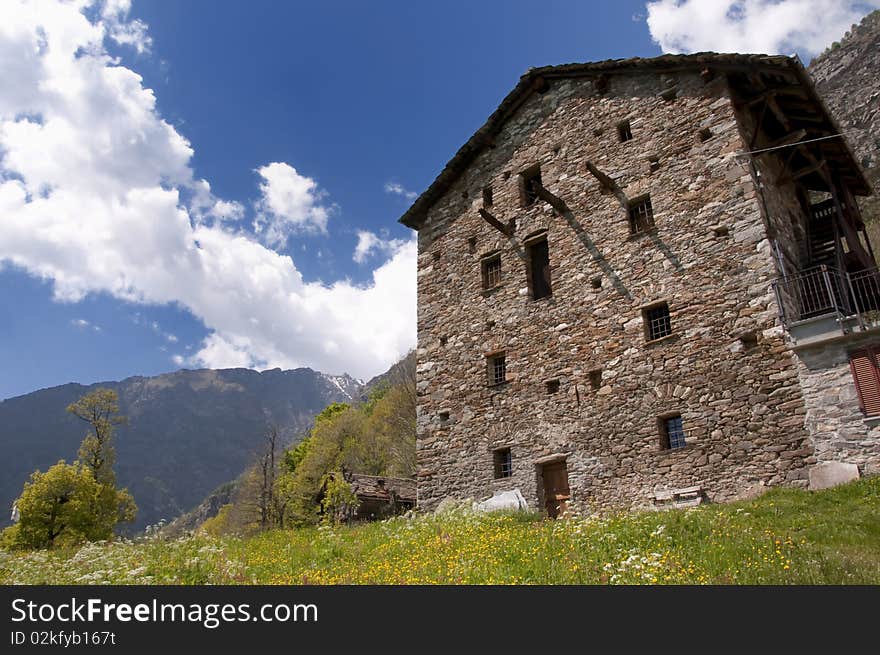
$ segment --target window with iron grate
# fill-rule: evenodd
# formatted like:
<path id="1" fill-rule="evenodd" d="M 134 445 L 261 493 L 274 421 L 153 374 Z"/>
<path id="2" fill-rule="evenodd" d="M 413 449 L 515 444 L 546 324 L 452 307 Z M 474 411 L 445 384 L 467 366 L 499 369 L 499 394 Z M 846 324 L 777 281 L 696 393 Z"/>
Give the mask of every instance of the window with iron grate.
<path id="1" fill-rule="evenodd" d="M 880 416 L 880 346 L 875 346 L 850 353 L 850 366 L 856 388 L 858 393 L 861 410 L 865 416 Z"/>
<path id="2" fill-rule="evenodd" d="M 647 341 L 652 341 L 671 335 L 671 321 L 668 304 L 663 303 L 643 309 L 643 319 L 645 326 L 645 336 Z"/>
<path id="3" fill-rule="evenodd" d="M 629 121 L 621 121 L 617 126 L 618 135 L 620 142 L 625 142 L 633 139 L 632 129 Z"/>
<path id="4" fill-rule="evenodd" d="M 665 416 L 659 420 L 661 435 L 661 449 L 675 449 L 682 448 L 686 445 L 686 441 L 681 415 Z"/>
<path id="5" fill-rule="evenodd" d="M 488 381 L 490 386 L 496 386 L 506 383 L 506 357 L 504 353 L 487 356 L 487 365 Z"/>
<path id="6" fill-rule="evenodd" d="M 494 475 L 495 479 L 507 478 L 512 476 L 512 457 L 510 448 L 506 448 L 502 449 L 496 450 L 493 453 L 494 467 Z"/>
<path id="7" fill-rule="evenodd" d="M 644 233 L 654 227 L 654 219 L 652 206 L 650 198 L 648 195 L 630 201 L 628 210 L 629 218 L 630 231 L 632 235 Z"/>
<path id="8" fill-rule="evenodd" d="M 482 261 L 482 281 L 484 289 L 491 289 L 500 285 L 502 278 L 501 259 L 500 254 L 487 258 Z"/>

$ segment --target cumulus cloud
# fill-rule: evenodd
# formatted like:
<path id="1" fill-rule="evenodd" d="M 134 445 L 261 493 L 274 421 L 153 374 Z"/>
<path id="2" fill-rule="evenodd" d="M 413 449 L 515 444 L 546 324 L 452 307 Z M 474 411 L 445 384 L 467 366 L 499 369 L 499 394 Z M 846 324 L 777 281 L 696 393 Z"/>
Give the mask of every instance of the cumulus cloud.
<path id="1" fill-rule="evenodd" d="M 391 239 L 384 239 L 369 231 L 359 230 L 357 233 L 358 240 L 352 258 L 357 263 L 362 264 L 373 255 L 392 255 L 402 249 L 406 244 L 405 240 Z"/>
<path id="2" fill-rule="evenodd" d="M 262 179 L 260 186 L 261 198 L 257 204 L 258 214 L 254 222 L 254 230 L 262 236 L 266 243 L 273 246 L 284 245 L 291 234 L 302 231 L 326 233 L 330 208 L 321 203 L 326 194 L 319 189 L 317 183 L 314 179 L 299 174 L 295 168 L 284 162 L 273 162 L 260 168 L 256 171 Z"/>
<path id="3" fill-rule="evenodd" d="M 690 0 L 658 0 L 647 3 L 647 23 L 653 40 L 658 43 L 664 52 L 683 53 L 706 51 L 780 54 L 805 53 L 811 56 L 819 53 L 838 39 L 871 8 L 880 7 L 880 0 Z"/>
<path id="4" fill-rule="evenodd" d="M 416 192 L 410 191 L 403 187 L 401 184 L 392 182 L 387 182 L 384 187 L 385 192 L 388 193 L 401 196 L 409 200 L 414 200 L 418 195 Z"/>
<path id="5" fill-rule="evenodd" d="M 0 2 L 0 261 L 52 282 L 55 300 L 74 303 L 92 293 L 105 293 L 130 302 L 157 305 L 172 303 L 188 310 L 211 330 L 189 362 L 207 366 L 289 367 L 304 366 L 367 377 L 380 372 L 415 344 L 416 250 L 413 240 L 384 246 L 388 257 L 366 284 L 305 282 L 291 257 L 265 246 L 268 231 L 282 235 L 298 229 L 326 230 L 328 211 L 316 183 L 285 163 L 273 162 L 259 169 L 261 197 L 257 204 L 262 232 L 257 239 L 220 218 L 241 216 L 242 207 L 218 205 L 206 181 L 197 179 L 191 167 L 192 145 L 158 114 L 154 93 L 144 87 L 140 76 L 108 55 L 105 44 L 128 25 L 118 11 L 108 20 L 104 3 L 45 1 Z M 126 9 L 125 1 L 110 6 Z"/>

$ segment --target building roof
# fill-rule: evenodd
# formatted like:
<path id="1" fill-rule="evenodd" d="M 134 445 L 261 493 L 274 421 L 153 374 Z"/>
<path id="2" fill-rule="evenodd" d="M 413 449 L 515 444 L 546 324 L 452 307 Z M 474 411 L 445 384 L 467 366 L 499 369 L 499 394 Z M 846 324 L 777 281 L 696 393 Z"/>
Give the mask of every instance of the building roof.
<path id="1" fill-rule="evenodd" d="M 367 475 L 345 472 L 343 476 L 359 499 L 373 499 L 387 501 L 391 499 L 393 494 L 396 500 L 416 502 L 416 483 L 414 479 Z"/>
<path id="2" fill-rule="evenodd" d="M 687 55 L 665 55 L 653 58 L 630 58 L 588 63 L 573 63 L 529 69 L 486 121 L 456 153 L 429 187 L 415 201 L 398 221 L 414 229 L 419 229 L 429 209 L 450 187 L 484 149 L 494 144 L 494 139 L 506 122 L 532 94 L 545 92 L 554 79 L 586 77 L 597 79 L 603 75 L 621 74 L 650 71 L 658 74 L 697 70 L 724 73 L 750 71 L 783 74 L 763 81 L 771 90 L 774 78 L 778 84 L 791 85 L 791 77 L 807 96 L 807 103 L 799 106 L 797 111 L 810 113 L 802 118 L 814 132 L 820 127 L 830 134 L 840 134 L 840 128 L 827 110 L 814 88 L 808 73 L 797 58 L 777 55 L 698 53 Z M 821 143 L 822 154 L 836 163 L 852 186 L 853 192 L 858 195 L 871 195 L 871 188 L 845 139 L 833 138 Z M 755 91 L 767 91 L 758 87 Z M 797 124 L 797 117 L 791 121 Z"/>

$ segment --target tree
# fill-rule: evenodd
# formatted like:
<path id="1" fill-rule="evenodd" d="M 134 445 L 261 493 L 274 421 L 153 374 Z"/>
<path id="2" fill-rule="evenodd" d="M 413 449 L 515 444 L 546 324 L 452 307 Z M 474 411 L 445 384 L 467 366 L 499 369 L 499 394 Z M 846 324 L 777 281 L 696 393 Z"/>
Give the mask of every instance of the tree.
<path id="1" fill-rule="evenodd" d="M 117 491 L 97 482 L 90 468 L 79 462 L 68 464 L 62 460 L 44 472 L 36 471 L 25 484 L 21 495 L 15 503 L 21 515 L 19 522 L 10 528 L 3 540 L 14 546 L 28 548 L 44 548 L 110 538 L 117 520 L 133 520 L 133 503 L 127 492 L 120 492 L 125 498 L 117 496 Z"/>
<path id="2" fill-rule="evenodd" d="M 91 429 L 86 435 L 80 447 L 78 455 L 80 460 L 91 469 L 97 482 L 115 486 L 115 474 L 112 468 L 115 461 L 115 452 L 113 441 L 115 426 L 125 424 L 128 420 L 119 413 L 118 395 L 113 389 L 99 388 L 87 394 L 68 406 L 67 411 L 90 425 Z"/>
<path id="3" fill-rule="evenodd" d="M 4 542 L 18 547 L 41 548 L 87 540 L 110 539 L 117 523 L 133 521 L 138 511 L 133 498 L 127 489 L 117 489 L 113 464 L 115 460 L 113 441 L 115 426 L 125 423 L 127 419 L 119 413 L 118 396 L 114 390 L 101 388 L 87 394 L 67 407 L 67 411 L 89 424 L 91 429 L 85 436 L 79 448 L 79 460 L 71 465 L 62 460 L 45 472 L 35 471 L 16 502 L 20 521 L 3 533 Z"/>

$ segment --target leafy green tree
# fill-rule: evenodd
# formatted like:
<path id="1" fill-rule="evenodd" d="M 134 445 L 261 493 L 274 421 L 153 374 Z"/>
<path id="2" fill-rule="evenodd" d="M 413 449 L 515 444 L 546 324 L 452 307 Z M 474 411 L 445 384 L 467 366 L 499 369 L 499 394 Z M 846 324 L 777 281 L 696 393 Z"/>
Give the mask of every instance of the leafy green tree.
<path id="1" fill-rule="evenodd" d="M 110 538 L 117 520 L 133 520 L 134 504 L 126 491 L 119 492 L 97 482 L 90 468 L 79 462 L 68 464 L 62 460 L 44 472 L 37 471 L 32 474 L 16 504 L 20 514 L 20 521 L 10 529 L 11 533 L 5 539 L 15 546 L 27 548 L 42 548 Z"/>
<path id="2" fill-rule="evenodd" d="M 67 407 L 67 411 L 88 424 L 91 428 L 83 440 L 78 453 L 79 459 L 91 469 L 97 482 L 115 486 L 115 474 L 112 467 L 115 462 L 115 450 L 113 443 L 115 427 L 126 423 L 127 419 L 119 413 L 118 395 L 116 391 L 106 388 L 99 388 L 85 395 Z"/>
<path id="3" fill-rule="evenodd" d="M 45 548 L 87 540 L 110 539 L 117 523 L 134 521 L 138 509 L 128 489 L 117 489 L 114 469 L 115 453 L 113 441 L 115 427 L 126 422 L 126 418 L 119 413 L 118 396 L 112 389 L 101 388 L 87 394 L 67 407 L 67 411 L 89 424 L 91 428 L 84 438 L 79 449 L 79 460 L 71 465 L 62 460 L 45 472 L 34 471 L 16 503 L 20 521 L 3 533 L 3 542 L 17 547 L 32 548 Z"/>
<path id="4" fill-rule="evenodd" d="M 358 505 L 357 496 L 341 474 L 332 473 L 326 476 L 323 485 L 324 495 L 321 501 L 322 512 L 325 522 L 332 523 L 338 523 L 349 520 Z"/>

